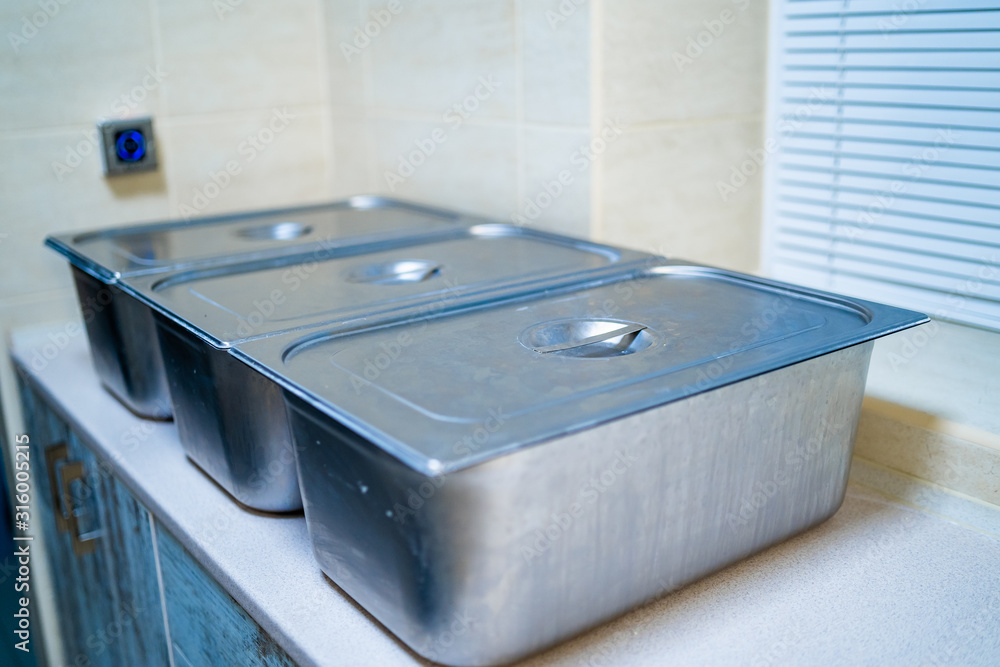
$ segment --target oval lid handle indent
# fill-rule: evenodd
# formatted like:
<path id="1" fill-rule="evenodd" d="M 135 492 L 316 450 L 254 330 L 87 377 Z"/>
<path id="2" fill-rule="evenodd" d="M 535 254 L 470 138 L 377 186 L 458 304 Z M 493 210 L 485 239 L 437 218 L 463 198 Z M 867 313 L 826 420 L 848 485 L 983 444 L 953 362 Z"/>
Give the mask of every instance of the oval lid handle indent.
<path id="1" fill-rule="evenodd" d="M 247 227 L 236 230 L 236 234 L 243 238 L 256 241 L 284 241 L 296 239 L 310 234 L 313 230 L 312 226 L 297 222 L 287 221 Z"/>
<path id="2" fill-rule="evenodd" d="M 387 284 L 421 282 L 438 275 L 443 265 L 424 260 L 402 260 L 377 264 L 367 264 L 355 267 L 348 272 L 346 278 L 349 282 L 375 284 Z"/>
<path id="3" fill-rule="evenodd" d="M 581 339 L 564 341 L 556 344 L 532 348 L 536 352 L 544 354 L 578 348 L 616 338 L 637 334 L 647 328 L 643 325 L 637 324 L 627 324 L 613 330 L 604 332 Z M 613 351 L 609 351 L 609 356 L 616 353 Z"/>

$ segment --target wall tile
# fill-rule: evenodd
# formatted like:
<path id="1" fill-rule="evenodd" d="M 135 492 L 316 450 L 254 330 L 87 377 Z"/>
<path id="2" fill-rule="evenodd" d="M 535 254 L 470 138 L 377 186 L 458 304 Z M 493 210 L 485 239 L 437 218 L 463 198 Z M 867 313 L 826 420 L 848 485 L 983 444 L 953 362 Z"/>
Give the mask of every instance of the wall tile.
<path id="1" fill-rule="evenodd" d="M 370 134 L 370 122 L 363 117 L 346 115 L 334 115 L 332 119 L 332 135 L 333 147 L 331 171 L 332 181 L 332 195 L 336 198 L 365 193 L 373 191 L 372 175 L 374 167 L 373 145 Z"/>
<path id="2" fill-rule="evenodd" d="M 116 117 L 160 110 L 160 89 L 153 52 L 151 19 L 148 5 L 118 0 L 89 3 L 55 4 L 60 10 L 49 18 L 37 3 L 23 0 L 5 0 L 0 11 L 0 22 L 6 42 L 0 50 L 0 130 L 62 126 L 94 121 L 101 117 Z M 11 43 L 10 34 L 30 36 L 25 42 Z"/>
<path id="3" fill-rule="evenodd" d="M 325 26 L 326 64 L 329 91 L 329 104 L 337 111 L 348 110 L 357 114 L 366 107 L 366 91 L 365 74 L 370 56 L 370 43 L 361 50 L 355 43 L 365 46 L 364 37 L 359 37 L 354 31 L 361 30 L 369 18 L 364 0 L 325 0 L 323 9 Z"/>
<path id="4" fill-rule="evenodd" d="M 623 136 L 610 144 L 603 158 L 604 176 L 601 211 L 604 240 L 670 256 L 719 265 L 737 270 L 755 270 L 758 263 L 760 200 L 760 180 L 752 180 L 723 201 L 717 186 L 718 182 L 728 180 L 731 169 L 746 158 L 746 152 L 759 144 L 759 123 L 747 121 L 668 126 L 626 131 Z"/>
<path id="5" fill-rule="evenodd" d="M 587 3 L 579 5 L 563 0 L 535 0 L 519 4 L 522 37 L 524 119 L 528 122 L 565 124 L 587 127 L 590 121 L 590 12 Z"/>
<path id="6" fill-rule="evenodd" d="M 527 128 L 523 130 L 522 198 L 517 212 L 521 218 L 529 221 L 527 225 L 580 237 L 590 237 L 590 201 L 591 169 L 589 163 L 582 161 L 590 136 L 589 131 Z"/>
<path id="7" fill-rule="evenodd" d="M 172 193 L 171 212 L 174 216 L 203 215 L 328 200 L 328 179 L 323 137 L 325 119 L 321 108 L 278 107 L 272 110 L 177 122 L 164 130 L 168 154 L 168 176 Z M 229 163 L 234 165 L 233 174 L 227 173 Z"/>
<path id="8" fill-rule="evenodd" d="M 403 9 L 366 48 L 371 60 L 371 91 L 373 104 L 379 109 L 392 111 L 394 115 L 407 113 L 438 118 L 454 105 L 461 103 L 478 90 L 485 100 L 476 102 L 478 108 L 473 112 L 478 119 L 514 119 L 516 114 L 516 95 L 513 0 L 428 0 L 421 3 L 403 3 Z M 498 85 L 495 91 L 488 93 L 479 80 L 492 78 Z M 370 8 L 378 9 L 379 3 L 371 3 Z"/>
<path id="9" fill-rule="evenodd" d="M 235 6 L 198 0 L 158 0 L 164 70 L 169 74 L 165 86 L 171 114 L 191 114 L 271 107 L 284 104 L 300 106 L 318 103 L 322 100 L 321 47 L 322 28 L 317 0 L 288 0 L 280 3 L 244 2 Z M 220 11 L 220 7 L 230 7 L 231 11 Z"/>
<path id="10" fill-rule="evenodd" d="M 0 402 L 0 410 L 4 411 L 3 417 L 8 428 L 14 433 L 24 433 L 24 427 L 21 417 L 16 373 L 10 360 L 8 345 L 12 331 L 39 328 L 45 325 L 56 324 L 56 332 L 53 336 L 57 351 L 64 349 L 72 337 L 86 335 L 82 327 L 65 327 L 65 323 L 80 320 L 81 314 L 75 292 L 72 288 L 69 268 L 64 266 L 60 272 L 66 285 L 61 289 L 33 294 L 28 297 L 0 298 L 0 351 L 3 357 L 0 361 Z"/>
<path id="11" fill-rule="evenodd" d="M 637 0 L 618 0 L 605 3 L 602 52 L 604 113 L 632 123 L 760 113 L 763 108 L 767 23 L 767 3 L 760 0 L 667 0 L 660 2 Z M 690 58 L 690 62 L 678 62 L 678 58 Z M 722 23 L 723 18 L 731 18 L 730 24 Z"/>
<path id="12" fill-rule="evenodd" d="M 434 123 L 386 118 L 372 119 L 372 132 L 375 139 L 374 154 L 376 163 L 375 188 L 377 192 L 411 198 L 472 213 L 506 218 L 517 204 L 516 141 L 516 128 L 506 125 L 478 125 L 466 124 L 453 128 L 445 123 Z M 386 172 L 400 174 L 400 159 L 411 163 L 420 162 L 418 143 L 426 147 L 433 141 L 434 130 L 440 130 L 446 140 L 435 144 L 434 152 L 425 158 L 402 183 L 387 183 Z"/>
<path id="13" fill-rule="evenodd" d="M 167 197 L 162 172 L 129 175 L 107 180 L 103 175 L 100 159 L 88 137 L 96 137 L 96 132 L 84 127 L 73 130 L 58 130 L 0 137 L 0 199 L 3 203 L 3 236 L 0 240 L 0 297 L 20 295 L 69 286 L 66 262 L 53 251 L 42 246 L 48 233 L 80 230 L 164 218 L 168 215 Z M 51 163 L 64 161 L 68 151 L 76 151 L 86 147 L 93 151 L 81 157 L 78 165 L 67 173 L 56 174 Z"/>

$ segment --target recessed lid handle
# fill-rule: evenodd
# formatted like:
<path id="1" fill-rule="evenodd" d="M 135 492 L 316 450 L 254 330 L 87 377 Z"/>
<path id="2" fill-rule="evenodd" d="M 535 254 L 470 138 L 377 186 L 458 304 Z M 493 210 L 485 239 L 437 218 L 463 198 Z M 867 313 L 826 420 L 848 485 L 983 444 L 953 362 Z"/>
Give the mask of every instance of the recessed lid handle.
<path id="1" fill-rule="evenodd" d="M 376 264 L 364 264 L 353 268 L 347 272 L 346 279 L 350 282 L 376 284 L 388 284 L 421 282 L 439 274 L 442 268 L 442 264 L 424 260 L 401 260 Z"/>
<path id="2" fill-rule="evenodd" d="M 257 241 L 282 241 L 296 239 L 310 234 L 313 230 L 313 226 L 291 221 L 284 221 L 275 223 L 246 227 L 236 230 L 236 235 L 242 238 Z"/>
<path id="3" fill-rule="evenodd" d="M 545 354 L 578 348 L 597 343 L 607 341 L 614 338 L 623 337 L 636 334 L 645 329 L 645 325 L 635 324 L 628 324 L 610 331 L 600 333 L 582 339 L 568 340 L 555 344 L 533 348 L 535 352 Z"/>

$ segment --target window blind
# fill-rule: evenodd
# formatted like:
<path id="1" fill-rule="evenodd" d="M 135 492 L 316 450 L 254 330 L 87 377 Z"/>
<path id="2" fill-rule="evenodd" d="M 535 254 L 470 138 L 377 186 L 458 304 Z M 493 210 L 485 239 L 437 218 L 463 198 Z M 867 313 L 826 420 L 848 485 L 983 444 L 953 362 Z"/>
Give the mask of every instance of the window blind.
<path id="1" fill-rule="evenodd" d="M 966 0 L 776 0 L 771 12 L 767 134 L 770 142 L 764 209 L 764 260 L 766 270 L 776 278 L 920 310 L 939 318 L 1000 330 L 1000 2 Z"/>

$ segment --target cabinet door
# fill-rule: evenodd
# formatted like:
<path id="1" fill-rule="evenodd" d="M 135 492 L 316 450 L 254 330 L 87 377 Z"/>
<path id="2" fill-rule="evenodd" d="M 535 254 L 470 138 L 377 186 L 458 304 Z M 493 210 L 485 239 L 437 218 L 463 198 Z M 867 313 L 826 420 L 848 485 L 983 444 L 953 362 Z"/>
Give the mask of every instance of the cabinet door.
<path id="1" fill-rule="evenodd" d="M 101 551 L 93 548 L 100 538 L 93 531 L 88 535 L 81 533 L 83 527 L 94 528 L 97 514 L 93 500 L 86 501 L 81 497 L 87 474 L 78 443 L 71 439 L 66 425 L 27 387 L 22 386 L 22 401 L 27 429 L 30 438 L 35 490 L 33 517 L 37 534 L 39 524 L 50 564 L 53 589 L 67 665 L 114 665 L 109 652 L 98 655 L 90 644 L 109 622 L 113 607 L 113 597 L 108 583 L 107 570 Z"/>
<path id="2" fill-rule="evenodd" d="M 168 661 L 149 514 L 126 492 L 103 464 L 31 389 L 21 384 L 21 397 L 32 448 L 35 520 L 40 526 L 51 568 L 55 600 L 67 665 L 85 667 L 132 665 L 166 666 Z"/>
<path id="3" fill-rule="evenodd" d="M 153 522 L 147 509 L 135 499 L 117 478 L 109 474 L 106 463 L 94 460 L 94 464 L 101 473 L 97 475 L 95 490 L 102 528 L 101 547 L 106 562 L 114 596 L 112 619 L 102 635 L 94 642 L 96 646 L 105 645 L 115 656 L 116 664 L 156 667 L 168 667 L 169 659 L 167 639 L 153 539 Z"/>
<path id="4" fill-rule="evenodd" d="M 186 550 L 170 534 L 157 524 L 156 530 L 165 600 L 176 667 L 215 667 L 219 665 L 239 665 L 247 667 L 288 667 L 295 664 L 264 630 L 247 614 L 245 610 L 208 575 Z"/>

